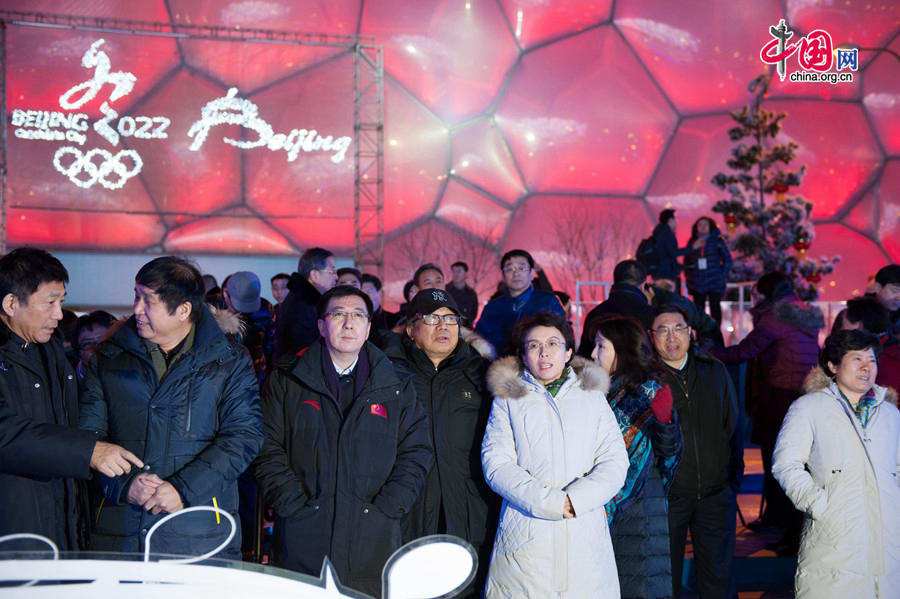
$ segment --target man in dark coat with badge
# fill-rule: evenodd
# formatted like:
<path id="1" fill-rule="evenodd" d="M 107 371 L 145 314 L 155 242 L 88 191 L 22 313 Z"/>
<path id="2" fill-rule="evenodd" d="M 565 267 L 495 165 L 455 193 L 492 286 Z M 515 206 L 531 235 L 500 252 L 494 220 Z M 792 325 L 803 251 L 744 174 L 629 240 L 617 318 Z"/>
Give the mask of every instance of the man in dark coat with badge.
<path id="1" fill-rule="evenodd" d="M 0 396 L 0 536 L 17 533 L 35 533 L 47 537 L 63 550 L 85 549 L 87 545 L 85 510 L 80 509 L 85 499 L 83 489 L 74 479 L 87 479 L 92 468 L 108 476 L 128 473 L 133 465 L 142 467 L 142 460 L 121 447 L 100 441 L 92 432 L 78 430 L 78 394 L 74 370 L 66 358 L 57 325 L 62 318 L 62 304 L 65 298 L 68 273 L 59 260 L 41 249 L 18 248 L 0 259 Z"/>
<path id="2" fill-rule="evenodd" d="M 420 493 L 433 456 L 425 412 L 417 402 L 411 376 L 399 376 L 383 352 L 367 340 L 371 325 L 372 303 L 367 294 L 352 286 L 337 286 L 323 294 L 317 307 L 319 339 L 298 355 L 281 361 L 272 371 L 263 394 L 265 440 L 252 470 L 267 502 L 275 511 L 274 565 L 318 576 L 326 557 L 333 563 L 338 579 L 347 586 L 379 597 L 382 570 L 388 557 L 402 544 L 401 522 Z"/>
<path id="3" fill-rule="evenodd" d="M 435 449 L 435 461 L 426 480 L 425 487 L 406 523 L 405 532 L 408 540 L 432 534 L 452 534 L 468 540 L 479 554 L 479 574 L 474 582 L 474 590 L 480 592 L 485 580 L 499 514 L 500 500 L 485 483 L 480 460 L 481 442 L 493 400 L 485 384 L 485 372 L 493 356 L 491 345 L 470 331 L 461 339 L 461 314 L 452 296 L 446 290 L 426 289 L 418 292 L 409 305 L 405 336 L 395 336 L 385 351 L 397 369 L 413 373 L 417 398 L 428 414 L 431 439 Z"/>

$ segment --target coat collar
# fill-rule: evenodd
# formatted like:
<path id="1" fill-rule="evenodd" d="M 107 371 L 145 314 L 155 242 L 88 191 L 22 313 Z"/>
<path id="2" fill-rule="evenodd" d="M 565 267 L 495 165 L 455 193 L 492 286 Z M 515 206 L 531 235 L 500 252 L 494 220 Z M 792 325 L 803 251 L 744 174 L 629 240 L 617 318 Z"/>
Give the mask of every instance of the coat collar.
<path id="1" fill-rule="evenodd" d="M 304 303 L 315 305 L 321 296 L 321 294 L 316 287 L 305 278 L 295 272 L 291 276 L 287 286 L 290 292 L 296 295 L 297 299 Z"/>
<path id="2" fill-rule="evenodd" d="M 523 377 L 524 366 L 517 356 L 508 356 L 493 363 L 489 368 L 487 374 L 487 380 L 488 388 L 494 396 L 515 399 L 519 399 L 527 395 L 531 387 Z M 589 391 L 598 390 L 606 393 L 609 388 L 610 381 L 608 372 L 598 365 L 579 356 L 575 356 L 570 363 L 577 383 L 583 389 Z"/>
<path id="3" fill-rule="evenodd" d="M 840 394 L 832 377 L 829 377 L 820 366 L 817 366 L 810 371 L 805 380 L 803 386 L 803 391 L 806 393 L 829 391 L 834 395 L 839 397 Z M 877 398 L 893 405 L 897 407 L 897 392 L 892 388 L 875 385 L 876 395 Z"/>

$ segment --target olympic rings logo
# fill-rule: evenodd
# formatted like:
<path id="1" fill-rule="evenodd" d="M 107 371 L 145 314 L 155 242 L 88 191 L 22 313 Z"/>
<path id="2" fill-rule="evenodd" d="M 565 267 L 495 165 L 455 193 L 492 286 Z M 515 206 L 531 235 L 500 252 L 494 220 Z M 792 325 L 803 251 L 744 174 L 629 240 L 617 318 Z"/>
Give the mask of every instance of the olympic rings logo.
<path id="1" fill-rule="evenodd" d="M 83 154 L 79 149 L 68 146 L 59 148 L 54 155 L 53 162 L 55 168 L 72 182 L 81 188 L 88 189 L 98 182 L 107 189 L 112 190 L 121 188 L 131 178 L 141 171 L 143 164 L 141 157 L 135 150 L 123 150 L 114 155 L 104 149 L 98 148 L 93 149 Z M 98 157 L 103 160 L 98 164 L 96 160 Z M 125 162 L 131 162 L 130 168 Z M 71 159 L 65 158 L 71 154 Z M 82 174 L 86 175 L 85 179 Z"/>

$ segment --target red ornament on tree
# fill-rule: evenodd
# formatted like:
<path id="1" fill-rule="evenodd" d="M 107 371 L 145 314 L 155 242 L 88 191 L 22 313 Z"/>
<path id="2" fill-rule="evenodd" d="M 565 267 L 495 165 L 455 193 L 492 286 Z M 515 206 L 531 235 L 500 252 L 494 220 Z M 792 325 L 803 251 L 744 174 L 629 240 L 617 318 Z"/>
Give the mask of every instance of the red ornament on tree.
<path id="1" fill-rule="evenodd" d="M 774 190 L 776 194 L 776 202 L 783 202 L 787 196 L 785 195 L 789 188 L 788 184 L 782 183 L 774 183 Z"/>
<path id="2" fill-rule="evenodd" d="M 729 233 L 733 233 L 736 228 L 737 219 L 734 213 L 730 212 L 724 215 L 724 222 L 726 223 Z"/>
<path id="3" fill-rule="evenodd" d="M 818 273 L 814 272 L 805 276 L 805 279 L 809 282 L 813 284 L 814 284 L 818 283 L 821 279 L 821 275 Z"/>
<path id="4" fill-rule="evenodd" d="M 801 258 L 806 258 L 806 252 L 810 245 L 806 237 L 799 237 L 792 246 L 796 249 Z"/>

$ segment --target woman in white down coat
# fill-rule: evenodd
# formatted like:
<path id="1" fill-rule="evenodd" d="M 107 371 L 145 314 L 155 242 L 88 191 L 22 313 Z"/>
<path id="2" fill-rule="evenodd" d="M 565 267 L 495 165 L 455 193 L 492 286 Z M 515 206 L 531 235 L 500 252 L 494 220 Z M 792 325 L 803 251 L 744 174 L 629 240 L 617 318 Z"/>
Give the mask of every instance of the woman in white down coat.
<path id="1" fill-rule="evenodd" d="M 876 338 L 860 331 L 840 331 L 832 334 L 826 341 L 820 357 L 820 367 L 808 378 L 805 386 L 807 393 L 791 405 L 778 436 L 773 459 L 773 474 L 798 509 L 805 513 L 795 584 L 795 596 L 799 599 L 820 599 L 857 597 L 861 599 L 900 597 L 900 484 L 897 479 L 900 460 L 900 413 L 896 406 L 896 392 L 874 384 L 880 345 Z"/>
<path id="2" fill-rule="evenodd" d="M 482 464 L 487 484 L 503 498 L 501 519 L 494 545 L 486 590 L 486 598 L 562 597 L 619 598 L 618 578 L 604 506 L 623 485 L 629 463 L 623 439 L 604 394 L 610 382 L 606 370 L 581 358 L 572 359 L 574 338 L 571 328 L 561 315 L 543 312 L 522 319 L 513 330 L 512 343 L 519 357 L 507 357 L 493 364 L 488 371 L 488 385 L 495 397 L 482 446 Z"/>

